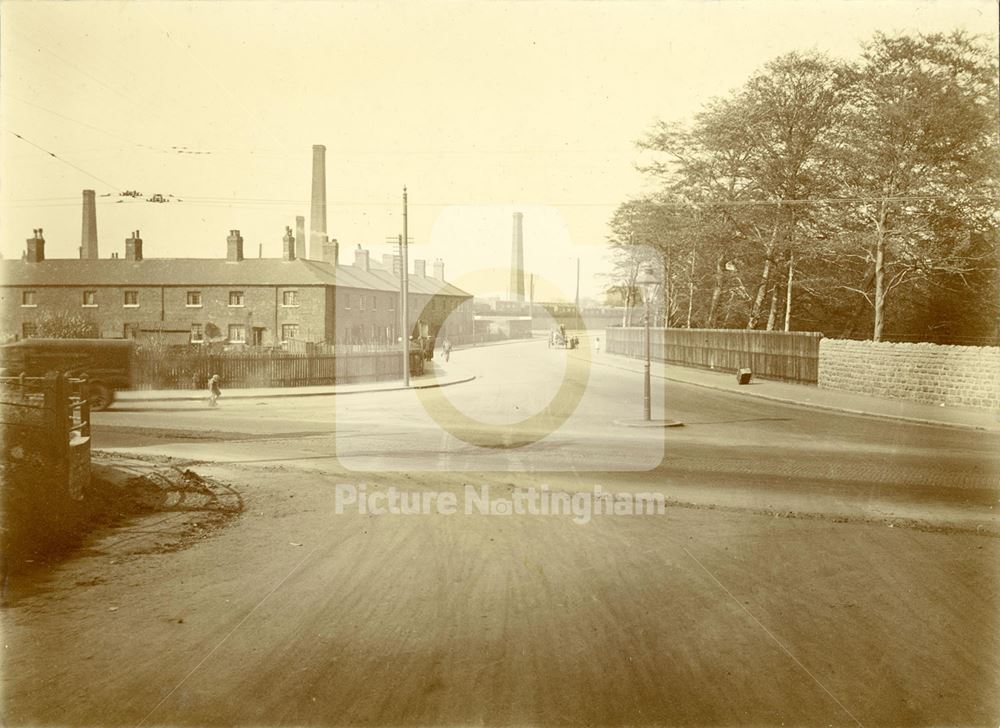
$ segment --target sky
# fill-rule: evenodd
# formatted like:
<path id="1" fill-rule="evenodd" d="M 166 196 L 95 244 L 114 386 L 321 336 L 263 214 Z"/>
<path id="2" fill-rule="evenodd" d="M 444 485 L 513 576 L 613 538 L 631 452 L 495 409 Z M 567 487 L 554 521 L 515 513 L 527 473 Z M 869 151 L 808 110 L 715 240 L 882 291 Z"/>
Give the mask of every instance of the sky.
<path id="1" fill-rule="evenodd" d="M 312 144 L 327 147 L 328 233 L 341 243 L 341 262 L 350 262 L 359 243 L 379 259 L 402 229 L 402 188 L 408 187 L 410 258 L 444 258 L 447 279 L 481 296 L 506 293 L 513 211 L 524 213 L 525 269 L 535 275 L 536 299 L 573 300 L 579 257 L 581 296 L 597 296 L 608 284 L 607 222 L 618 203 L 653 189 L 636 168 L 642 157 L 635 144 L 656 122 L 688 120 L 705 103 L 736 88 L 769 59 L 793 50 L 818 50 L 840 58 L 854 58 L 873 33 L 950 31 L 959 28 L 997 40 L 998 9 L 994 0 L 917 2 L 864 0 L 591 2 L 150 2 L 59 2 L 3 0 L 0 14 L 0 255 L 18 258 L 34 228 L 45 229 L 46 257 L 78 257 L 82 189 L 96 190 L 100 256 L 121 253 L 132 230 L 141 230 L 146 257 L 224 257 L 228 230 L 240 228 L 248 255 L 279 257 L 284 229 L 309 212 Z M 126 189 L 169 196 L 167 205 L 118 196 Z"/>

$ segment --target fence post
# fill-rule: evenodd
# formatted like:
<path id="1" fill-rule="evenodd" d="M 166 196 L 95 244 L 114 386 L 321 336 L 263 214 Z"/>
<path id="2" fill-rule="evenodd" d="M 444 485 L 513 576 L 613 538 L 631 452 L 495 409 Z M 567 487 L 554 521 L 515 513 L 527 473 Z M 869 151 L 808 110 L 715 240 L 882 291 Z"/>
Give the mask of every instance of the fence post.
<path id="1" fill-rule="evenodd" d="M 48 429 L 54 435 L 48 441 L 55 450 L 51 454 L 61 463 L 65 463 L 68 449 L 68 398 L 66 378 L 59 372 L 52 371 L 46 374 L 44 380 L 44 400 L 45 416 L 49 423 Z"/>

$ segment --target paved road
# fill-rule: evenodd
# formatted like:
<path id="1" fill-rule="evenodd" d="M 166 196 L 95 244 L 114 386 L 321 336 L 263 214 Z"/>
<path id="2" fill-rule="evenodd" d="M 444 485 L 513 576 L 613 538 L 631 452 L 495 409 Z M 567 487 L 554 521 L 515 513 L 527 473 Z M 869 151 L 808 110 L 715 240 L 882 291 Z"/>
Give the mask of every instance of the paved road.
<path id="1" fill-rule="evenodd" d="M 95 428 L 96 444 L 134 455 L 170 454 L 238 494 L 245 511 L 225 528 L 187 548 L 174 549 L 171 511 L 104 534 L 3 612 L 5 671 L 6 724 L 217 725 L 995 725 L 1000 717 L 1000 652 L 995 605 L 1000 597 L 1000 539 L 993 534 L 998 464 L 994 437 L 979 433 L 841 416 L 669 384 L 667 413 L 685 427 L 655 431 L 617 427 L 614 418 L 640 409 L 641 382 L 627 372 L 594 363 L 579 407 L 544 439 L 518 448 L 566 414 L 547 404 L 563 379 L 565 353 L 534 343 L 458 352 L 455 361 L 477 372 L 477 381 L 440 391 L 477 425 L 450 414 L 443 432 L 412 393 L 230 402 L 217 411 L 166 406 L 101 414 Z M 587 491 L 598 483 L 616 494 L 658 490 L 669 497 L 664 515 L 600 516 L 581 526 L 565 515 L 367 514 L 335 507 L 335 484 L 363 484 L 372 492 L 463 494 L 465 484 L 489 485 L 495 494 L 544 484 L 554 491 Z M 541 427 L 502 427 L 539 411 Z"/>
<path id="2" fill-rule="evenodd" d="M 438 471 L 551 473 L 548 478 L 562 487 L 590 486 L 598 473 L 603 482 L 664 488 L 676 499 L 699 503 L 795 511 L 833 510 L 847 514 L 955 520 L 992 518 L 1000 491 L 1000 451 L 996 435 L 832 413 L 717 392 L 676 383 L 654 382 L 654 415 L 683 421 L 682 428 L 640 429 L 617 426 L 615 420 L 641 414 L 642 379 L 596 354 L 588 365 L 537 342 L 459 351 L 452 362 L 476 373 L 476 381 L 444 389 L 328 397 L 229 401 L 216 411 L 196 403 L 122 406 L 97 416 L 96 446 L 199 460 L 264 464 L 284 462 L 313 471 L 395 472 Z"/>

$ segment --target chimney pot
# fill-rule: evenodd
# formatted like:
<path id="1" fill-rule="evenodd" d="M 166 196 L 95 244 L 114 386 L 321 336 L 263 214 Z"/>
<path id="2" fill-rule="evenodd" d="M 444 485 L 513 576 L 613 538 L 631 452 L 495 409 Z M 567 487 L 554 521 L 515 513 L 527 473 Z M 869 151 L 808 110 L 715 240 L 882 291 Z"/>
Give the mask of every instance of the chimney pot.
<path id="1" fill-rule="evenodd" d="M 426 277 L 426 260 L 414 259 L 414 275 L 418 277 Z"/>
<path id="2" fill-rule="evenodd" d="M 227 262 L 239 262 L 244 259 L 243 252 L 243 240 L 239 230 L 231 230 L 227 240 Z"/>
<path id="3" fill-rule="evenodd" d="M 296 240 L 292 233 L 291 227 L 286 226 L 286 231 L 283 240 L 283 260 L 287 261 L 291 261 L 295 260 L 296 254 Z"/>
<path id="4" fill-rule="evenodd" d="M 45 257 L 44 252 L 45 241 L 43 236 L 43 232 L 42 228 L 33 230 L 33 237 L 27 240 L 25 260 L 28 262 L 33 262 L 35 263 L 43 261 Z"/>
<path id="5" fill-rule="evenodd" d="M 369 258 L 369 251 L 362 249 L 360 243 L 355 251 L 355 266 L 360 268 L 366 271 L 370 271 Z"/>
<path id="6" fill-rule="evenodd" d="M 442 259 L 438 258 L 439 259 L 435 259 L 433 267 L 434 273 L 434 278 L 444 281 L 444 263 Z"/>
<path id="7" fill-rule="evenodd" d="M 143 258 L 143 243 L 138 230 L 132 232 L 132 237 L 126 239 L 126 244 L 125 248 L 126 256 L 126 260 L 133 261 L 141 261 Z M 116 253 L 115 257 L 118 257 Z"/>
<path id="8" fill-rule="evenodd" d="M 336 267 L 339 263 L 339 244 L 336 238 L 332 239 L 328 239 L 326 235 L 322 235 L 323 242 L 322 247 L 322 260 Z"/>

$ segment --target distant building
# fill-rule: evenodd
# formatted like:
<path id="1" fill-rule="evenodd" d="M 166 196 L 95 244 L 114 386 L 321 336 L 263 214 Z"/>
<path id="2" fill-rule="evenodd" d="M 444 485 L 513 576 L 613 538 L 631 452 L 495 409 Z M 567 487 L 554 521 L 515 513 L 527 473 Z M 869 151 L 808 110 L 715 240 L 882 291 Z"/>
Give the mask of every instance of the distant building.
<path id="1" fill-rule="evenodd" d="M 243 258 L 243 237 L 234 229 L 226 240 L 226 258 L 192 259 L 145 258 L 138 230 L 125 243 L 124 256 L 101 259 L 45 259 L 43 231 L 36 229 L 21 260 L 0 260 L 0 333 L 20 338 L 34 335 L 42 312 L 73 311 L 93 321 L 104 338 L 162 337 L 168 344 L 222 342 L 230 345 L 277 346 L 290 339 L 332 343 L 377 344 L 396 342 L 400 336 L 399 277 L 392 269 L 370 263 L 368 251 L 357 247 L 353 264 L 299 259 L 290 229 L 286 234 L 282 259 Z M 409 325 L 412 333 L 442 334 L 456 339 L 473 334 L 472 296 L 444 280 L 444 264 L 436 261 L 433 276 L 426 275 L 425 262 L 417 260 L 409 280 Z"/>

